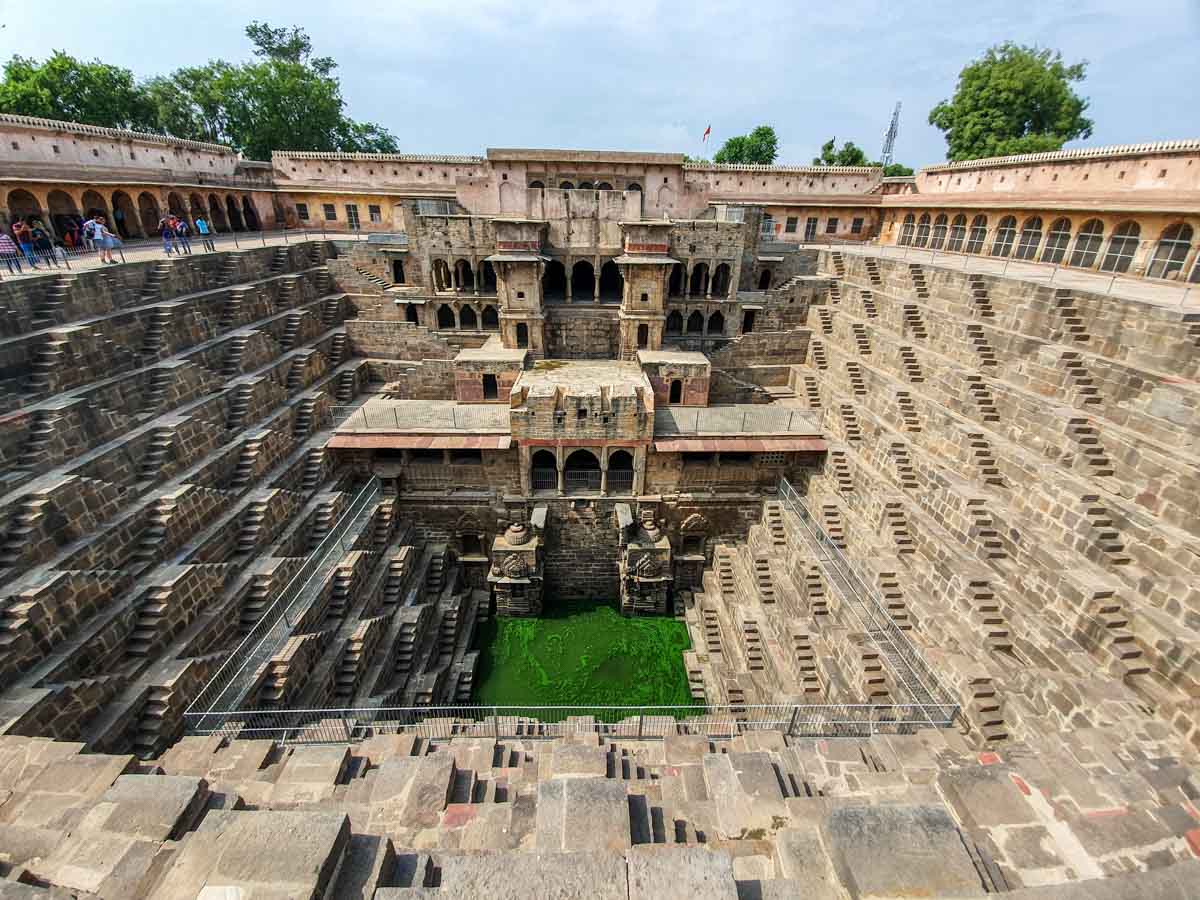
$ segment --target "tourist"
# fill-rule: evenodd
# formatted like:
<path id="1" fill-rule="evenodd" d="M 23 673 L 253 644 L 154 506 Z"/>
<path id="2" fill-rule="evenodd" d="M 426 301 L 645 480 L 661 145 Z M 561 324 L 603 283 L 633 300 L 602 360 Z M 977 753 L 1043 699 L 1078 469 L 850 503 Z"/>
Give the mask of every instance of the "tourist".
<path id="1" fill-rule="evenodd" d="M 47 262 L 57 268 L 58 262 L 54 252 L 54 248 L 48 231 L 40 220 L 34 220 L 31 226 L 31 233 L 33 246 L 35 253 Z"/>
<path id="2" fill-rule="evenodd" d="M 101 264 L 117 264 L 113 258 L 112 251 L 115 246 L 119 246 L 120 242 L 106 226 L 105 216 L 96 216 L 93 222 L 93 232 L 95 245 L 99 251 Z"/>
<path id="3" fill-rule="evenodd" d="M 94 215 L 81 225 L 81 232 L 84 249 L 90 251 L 96 248 L 95 233 L 95 229 L 99 215 Z"/>
<path id="4" fill-rule="evenodd" d="M 195 219 L 196 230 L 201 236 L 204 249 L 215 252 L 215 246 L 211 236 L 211 232 L 208 224 L 204 218 L 201 216 Z"/>
<path id="5" fill-rule="evenodd" d="M 9 235 L 0 231 L 0 258 L 3 258 L 10 274 L 21 274 L 22 270 L 19 251 L 17 245 Z"/>
<path id="6" fill-rule="evenodd" d="M 158 229 L 163 242 L 163 247 L 166 255 L 171 256 L 173 252 L 177 238 L 174 227 L 170 218 L 165 217 L 159 220 Z"/>
<path id="7" fill-rule="evenodd" d="M 34 249 L 32 232 L 29 226 L 24 220 L 19 219 L 12 225 L 12 234 L 25 258 L 33 270 L 38 268 Z"/>
<path id="8" fill-rule="evenodd" d="M 190 236 L 190 227 L 185 219 L 177 219 L 175 226 L 175 233 L 180 245 L 182 252 L 190 256 L 191 254 L 189 234 Z"/>

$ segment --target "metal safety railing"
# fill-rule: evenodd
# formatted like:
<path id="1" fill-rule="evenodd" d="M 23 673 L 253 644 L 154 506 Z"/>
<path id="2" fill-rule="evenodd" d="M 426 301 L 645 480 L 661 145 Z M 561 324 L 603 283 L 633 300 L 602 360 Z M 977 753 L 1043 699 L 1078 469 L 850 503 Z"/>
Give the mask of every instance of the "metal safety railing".
<path id="1" fill-rule="evenodd" d="M 600 492 L 603 474 L 598 470 L 586 470 L 584 471 L 564 471 L 564 483 L 567 493 L 592 492 Z"/>
<path id="2" fill-rule="evenodd" d="M 585 732 L 620 739 L 657 739 L 682 734 L 721 739 L 758 731 L 778 731 L 792 737 L 864 738 L 883 733 L 911 733 L 924 728 L 952 727 L 959 707 L 952 704 L 822 704 L 630 706 L 496 706 L 466 704 L 442 706 L 275 710 L 234 710 L 207 717 L 187 716 L 190 732 L 244 739 L 269 739 L 284 743 L 352 743 L 377 735 L 411 734 L 430 740 L 446 740 L 457 737 L 551 739 Z"/>
<path id="3" fill-rule="evenodd" d="M 277 652 L 290 635 L 302 611 L 299 607 L 306 594 L 305 590 L 318 574 L 333 565 L 353 547 L 357 534 L 347 538 L 352 526 L 360 522 L 380 494 L 380 481 L 373 477 L 361 490 L 278 595 L 185 711 L 187 726 L 199 728 L 211 727 L 225 716 L 224 710 L 235 709 L 243 703 L 258 669 Z"/>
<path id="4" fill-rule="evenodd" d="M 820 428 L 809 411 L 786 408 L 774 408 L 764 405 L 749 406 L 707 407 L 661 407 L 655 410 L 655 436 L 689 434 L 722 433 L 761 434 L 820 434 Z"/>
<path id="5" fill-rule="evenodd" d="M 844 555 L 812 515 L 803 500 L 786 478 L 779 481 L 779 494 L 785 505 L 798 516 L 806 532 L 819 549 L 818 560 L 830 575 L 832 581 L 847 602 L 846 608 L 857 618 L 864 631 L 885 657 L 894 675 L 909 699 L 919 706 L 938 705 L 957 705 L 952 696 L 940 683 L 936 675 L 904 632 L 888 614 L 886 604 L 870 583 Z"/>

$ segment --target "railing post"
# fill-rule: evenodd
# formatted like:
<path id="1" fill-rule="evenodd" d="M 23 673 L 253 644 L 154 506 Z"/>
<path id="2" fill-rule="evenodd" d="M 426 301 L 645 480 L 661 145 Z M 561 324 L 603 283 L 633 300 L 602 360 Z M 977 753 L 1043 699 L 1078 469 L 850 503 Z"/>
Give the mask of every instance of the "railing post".
<path id="1" fill-rule="evenodd" d="M 800 710 L 799 706 L 794 706 L 792 713 L 791 720 L 789 724 L 787 732 L 788 736 L 795 737 L 796 733 L 796 728 Z"/>
<path id="2" fill-rule="evenodd" d="M 639 740 L 643 737 L 644 723 L 644 715 L 641 713 L 639 713 L 638 720 L 638 732 L 637 736 Z"/>
<path id="3" fill-rule="evenodd" d="M 494 740 L 498 741 L 500 740 L 500 736 L 498 720 L 498 708 L 493 707 L 492 718 Z"/>

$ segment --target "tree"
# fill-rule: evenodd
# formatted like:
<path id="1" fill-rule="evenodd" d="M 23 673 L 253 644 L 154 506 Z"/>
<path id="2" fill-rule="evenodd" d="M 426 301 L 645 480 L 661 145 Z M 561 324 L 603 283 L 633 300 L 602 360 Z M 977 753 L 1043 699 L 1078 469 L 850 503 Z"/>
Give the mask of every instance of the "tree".
<path id="1" fill-rule="evenodd" d="M 190 139 L 228 144 L 251 158 L 266 159 L 274 149 L 358 152 L 397 152 L 397 141 L 383 126 L 369 122 L 358 122 L 347 117 L 333 58 L 312 56 L 312 42 L 302 28 L 274 28 L 265 23 L 253 22 L 244 30 L 254 46 L 255 61 L 239 64 L 216 61 L 156 76 L 138 85 L 129 71 L 98 62 L 84 63 L 59 52 L 43 63 L 16 56 L 5 66 L 0 92 L 0 111 L 124 128 L 136 128 Z"/>
<path id="2" fill-rule="evenodd" d="M 88 62 L 79 60 L 61 51 L 56 51 L 43 62 L 15 54 L 4 66 L 3 79 L 0 83 L 0 112 L 70 121 L 107 127 L 153 130 L 156 124 L 153 108 L 135 82 L 132 71 L 95 60 Z"/>
<path id="3" fill-rule="evenodd" d="M 910 176 L 914 174 L 914 170 L 912 168 L 899 163 L 891 163 L 884 167 L 883 175 L 887 177 L 902 176 Z M 875 163 L 872 165 L 879 165 L 879 163 Z"/>
<path id="4" fill-rule="evenodd" d="M 847 141 L 840 149 L 836 149 L 836 136 L 822 145 L 820 156 L 813 158 L 813 166 L 866 166 L 870 164 L 864 151 L 851 141 Z"/>
<path id="5" fill-rule="evenodd" d="M 1071 85 L 1085 79 L 1087 61 L 1065 65 L 1060 52 L 1008 42 L 989 48 L 980 59 L 974 60 L 961 70 L 953 99 L 939 102 L 929 114 L 929 122 L 946 134 L 949 160 L 955 161 L 1061 149 L 1066 141 L 1091 136 L 1093 122 L 1083 115 L 1089 102 L 1075 93 Z"/>
<path id="6" fill-rule="evenodd" d="M 713 157 L 715 163 L 759 164 L 773 164 L 778 154 L 778 139 L 772 126 L 763 125 L 755 128 L 750 134 L 730 137 Z"/>

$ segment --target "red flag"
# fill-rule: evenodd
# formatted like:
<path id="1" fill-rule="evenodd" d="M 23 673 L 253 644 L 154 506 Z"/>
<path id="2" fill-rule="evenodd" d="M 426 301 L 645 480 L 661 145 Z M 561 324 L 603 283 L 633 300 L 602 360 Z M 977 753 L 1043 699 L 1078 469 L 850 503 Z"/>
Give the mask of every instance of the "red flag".
<path id="1" fill-rule="evenodd" d="M 702 142 L 706 142 L 708 137 L 711 132 L 711 125 L 709 125 L 703 133 Z"/>

